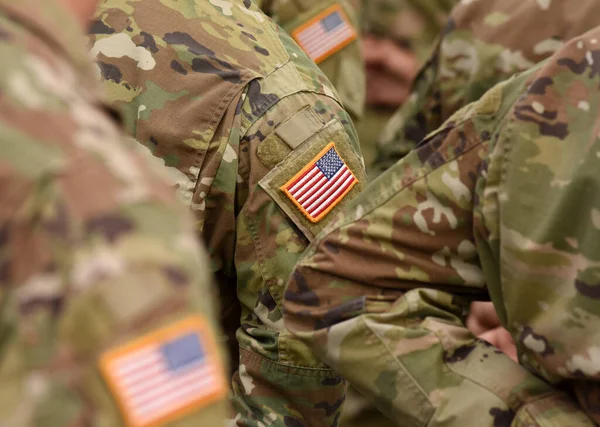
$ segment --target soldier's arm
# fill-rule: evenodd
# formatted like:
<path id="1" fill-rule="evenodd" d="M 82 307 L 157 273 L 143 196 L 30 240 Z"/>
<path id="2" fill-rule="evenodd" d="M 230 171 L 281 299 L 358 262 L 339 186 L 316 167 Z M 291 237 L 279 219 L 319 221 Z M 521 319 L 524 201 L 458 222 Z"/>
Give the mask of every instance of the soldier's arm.
<path id="1" fill-rule="evenodd" d="M 282 76 L 257 81 L 250 86 L 241 109 L 241 139 L 239 147 L 239 164 L 237 201 L 240 207 L 237 217 L 238 242 L 234 255 L 239 281 L 238 296 L 245 306 L 242 326 L 237 336 L 241 349 L 239 374 L 234 377 L 234 405 L 239 414 L 238 425 L 259 426 L 268 422 L 283 425 L 331 426 L 338 417 L 345 391 L 345 385 L 339 374 L 326 366 L 301 342 L 284 329 L 281 302 L 287 277 L 307 245 L 344 204 L 358 195 L 364 184 L 365 178 L 356 132 L 348 115 L 335 98 L 307 90 L 292 89 L 293 93 L 285 95 L 285 87 L 280 84 Z M 314 180 L 307 186 L 304 200 L 299 194 L 283 191 L 329 151 L 335 152 L 349 169 L 328 185 L 326 179 Z M 307 62 L 303 73 L 314 72 L 314 83 L 323 80 L 322 76 Z M 281 69 L 287 77 L 292 66 L 298 69 L 303 58 Z M 333 156 L 327 156 L 333 167 Z M 321 91 L 318 82 L 314 89 Z"/>
<path id="2" fill-rule="evenodd" d="M 365 395 L 372 399 L 381 411 L 401 425 L 439 425 L 452 418 L 450 425 L 469 425 L 476 419 L 479 425 L 505 423 L 515 425 L 590 425 L 594 425 L 569 397 L 535 376 L 490 345 L 474 337 L 463 325 L 470 300 L 486 298 L 486 287 L 498 293 L 490 256 L 479 243 L 485 224 L 473 220 L 473 211 L 482 201 L 490 147 L 495 137 L 488 125 L 502 119 L 503 109 L 511 105 L 502 93 L 495 92 L 464 112 L 464 117 L 433 135 L 408 156 L 376 181 L 346 209 L 305 254 L 292 276 L 284 300 L 287 326 L 331 366 L 342 374 Z M 485 212 L 486 221 L 494 221 L 494 212 Z M 492 189 L 486 189 L 486 196 L 493 196 Z M 513 94 L 523 89 L 511 88 Z"/>
<path id="3" fill-rule="evenodd" d="M 40 96 L 33 112 L 16 107 L 17 100 L 0 100 L 0 117 L 10 117 L 15 126 L 0 122 L 0 137 L 4 149 L 0 155 L 2 302 L 2 359 L 0 363 L 1 393 L 0 417 L 5 425 L 153 425 L 158 421 L 216 426 L 224 421 L 226 389 L 222 373 L 220 349 L 215 341 L 208 261 L 196 245 L 190 220 L 174 200 L 172 189 L 121 141 L 115 127 L 106 116 L 84 103 L 62 103 Z"/>

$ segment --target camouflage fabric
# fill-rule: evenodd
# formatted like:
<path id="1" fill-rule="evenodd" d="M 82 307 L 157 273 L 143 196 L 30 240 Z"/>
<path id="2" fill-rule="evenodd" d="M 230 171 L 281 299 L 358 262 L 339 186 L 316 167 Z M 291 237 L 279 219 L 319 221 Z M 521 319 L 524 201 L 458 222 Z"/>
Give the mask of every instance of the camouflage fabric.
<path id="1" fill-rule="evenodd" d="M 431 426 L 592 426 L 600 422 L 598 348 L 600 341 L 600 310 L 597 275 L 599 262 L 600 199 L 598 192 L 600 105 L 600 27 L 570 42 L 546 62 L 490 90 L 477 102 L 461 110 L 373 183 L 328 226 L 303 256 L 291 278 L 284 299 L 287 326 L 315 350 L 323 360 L 343 374 L 399 426 Z M 502 322 L 517 342 L 520 364 L 475 337 L 463 326 L 470 301 L 491 298 Z M 579 406 L 571 399 L 571 391 L 577 395 Z"/>
<path id="2" fill-rule="evenodd" d="M 128 131 L 166 164 L 178 180 L 180 194 L 196 215 L 198 232 L 210 251 L 224 306 L 242 305 L 237 334 L 241 354 L 233 378 L 235 422 L 243 426 L 330 426 L 336 422 L 345 387 L 339 375 L 325 366 L 302 344 L 284 330 L 281 303 L 285 281 L 308 244 L 342 205 L 359 193 L 366 178 L 354 127 L 328 80 L 287 35 L 249 1 L 221 1 L 109 0 L 102 2 L 92 30 L 92 49 L 112 101 L 124 110 Z M 280 189 L 331 143 L 360 181 L 328 215 L 312 223 Z"/>
<path id="3" fill-rule="evenodd" d="M 437 128 L 456 111 L 465 105 L 476 100 L 491 87 L 517 73 L 525 70 L 556 52 L 565 42 L 597 25 L 600 12 L 600 3 L 594 0 L 582 0 L 575 9 L 568 0 L 475 0 L 467 2 L 461 2 L 453 11 L 441 41 L 433 54 L 421 71 L 413 87 L 413 96 L 390 120 L 379 140 L 374 163 L 368 172 L 374 177 L 380 174 L 409 152 L 422 139 Z"/>
<path id="4" fill-rule="evenodd" d="M 115 398 L 99 369 L 99 361 L 106 353 L 142 336 L 147 336 L 188 317 L 204 318 L 206 334 L 213 335 L 208 325 L 217 317 L 212 304 L 208 257 L 198 251 L 191 218 L 182 210 L 166 180 L 137 151 L 137 144 L 127 143 L 99 95 L 79 24 L 53 0 L 0 0 L 0 155 L 1 293 L 0 424 L 4 426 L 125 426 Z M 225 420 L 227 388 L 222 374 L 213 359 L 220 381 L 220 394 L 193 407 L 170 425 L 176 426 L 190 425 L 217 426 Z M 217 357 L 219 351 L 206 349 L 206 359 Z"/>
<path id="5" fill-rule="evenodd" d="M 317 64 L 336 88 L 344 106 L 356 121 L 362 116 L 365 103 L 365 71 L 359 39 Z M 287 31 L 291 34 L 303 24 L 335 5 L 340 5 L 354 25 L 358 36 L 360 36 L 360 25 L 359 21 L 362 2 L 355 0 L 257 0 L 256 2 L 261 9 Z"/>

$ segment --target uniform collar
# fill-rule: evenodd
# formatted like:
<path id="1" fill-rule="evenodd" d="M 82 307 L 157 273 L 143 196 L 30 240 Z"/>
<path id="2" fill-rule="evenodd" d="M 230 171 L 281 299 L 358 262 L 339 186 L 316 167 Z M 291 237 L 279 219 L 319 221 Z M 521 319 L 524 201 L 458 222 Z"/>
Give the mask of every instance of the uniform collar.
<path id="1" fill-rule="evenodd" d="M 70 15 L 56 0 L 0 0 L 0 12 L 21 25 L 31 33 L 62 53 L 69 62 L 83 75 L 89 75 L 90 68 L 86 45 L 86 38 L 74 16 Z"/>

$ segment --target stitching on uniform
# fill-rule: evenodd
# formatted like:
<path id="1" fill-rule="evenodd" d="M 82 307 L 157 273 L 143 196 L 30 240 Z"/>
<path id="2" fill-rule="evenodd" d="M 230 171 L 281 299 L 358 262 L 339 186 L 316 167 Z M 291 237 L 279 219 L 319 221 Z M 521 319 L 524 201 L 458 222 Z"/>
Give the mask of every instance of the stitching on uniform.
<path id="1" fill-rule="evenodd" d="M 257 265 L 260 270 L 261 276 L 266 285 L 266 288 L 275 302 L 280 313 L 283 317 L 282 303 L 281 298 L 276 298 L 271 291 L 271 287 L 267 283 L 269 279 L 277 279 L 276 277 L 272 276 L 266 271 L 265 264 L 266 255 L 264 251 L 261 239 L 256 238 L 258 231 L 253 221 L 250 220 L 251 216 L 247 214 L 246 204 L 241 210 L 241 214 L 248 229 L 257 254 Z M 281 296 L 283 297 L 283 291 Z"/>
<path id="2" fill-rule="evenodd" d="M 317 374 L 321 373 L 327 375 L 322 375 L 331 378 L 338 378 L 342 380 L 345 378 L 331 368 L 318 368 L 284 364 L 275 360 L 268 358 L 253 351 L 252 350 L 241 345 L 238 347 L 243 351 L 249 354 L 249 360 L 265 360 L 270 364 L 291 371 L 301 371 L 299 372 L 291 372 L 291 374 L 300 374 L 304 376 L 309 376 L 313 377 Z M 328 373 L 332 373 L 334 375 L 328 375 Z"/>
<path id="3" fill-rule="evenodd" d="M 317 224 L 327 216 L 348 194 L 354 187 L 354 186 L 360 182 L 359 180 L 347 164 L 336 148 L 335 143 L 332 142 L 328 144 L 314 157 L 298 172 L 284 184 L 279 188 L 304 216 L 313 224 Z M 353 182 L 344 192 L 337 196 L 337 200 L 329 206 L 326 210 L 322 212 L 314 219 L 309 213 L 292 195 L 286 188 L 293 181 L 309 169 L 313 167 L 312 165 L 321 157 L 331 149 L 332 147 L 348 169 L 354 178 Z"/>
<path id="4" fill-rule="evenodd" d="M 236 94 L 243 92 L 251 80 L 249 80 L 245 86 L 233 86 L 221 100 L 216 109 L 214 110 L 210 120 L 207 129 L 216 129 L 225 116 L 227 111 L 227 107 L 235 97 Z M 209 149 L 204 150 L 196 150 L 196 154 L 194 164 L 198 171 L 197 175 L 195 175 L 195 182 L 190 178 L 190 182 L 194 184 L 192 195 L 195 195 L 198 189 L 201 179 L 202 171 Z M 209 148 L 214 139 L 214 133 L 213 133 L 209 142 L 208 140 Z M 227 138 L 226 144 L 229 144 L 229 138 Z M 206 199 L 208 197 L 209 191 L 207 193 Z M 219 165 L 221 164 L 222 160 L 221 158 Z M 244 77 L 248 77 L 247 73 Z"/>

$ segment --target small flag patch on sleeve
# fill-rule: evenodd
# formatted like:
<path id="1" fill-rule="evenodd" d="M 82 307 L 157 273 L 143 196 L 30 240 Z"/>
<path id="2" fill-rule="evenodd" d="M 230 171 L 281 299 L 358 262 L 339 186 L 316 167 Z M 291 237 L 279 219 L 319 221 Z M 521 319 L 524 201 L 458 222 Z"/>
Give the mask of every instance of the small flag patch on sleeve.
<path id="1" fill-rule="evenodd" d="M 153 332 L 121 347 L 101 355 L 100 368 L 120 406 L 128 426 L 136 427 L 151 426 L 171 421 L 225 396 L 227 393 L 215 343 L 207 325 L 202 318 L 189 318 Z"/>
<path id="2" fill-rule="evenodd" d="M 330 143 L 297 174 L 280 188 L 294 204 L 311 222 L 316 223 L 325 217 L 350 191 L 359 181 L 339 155 L 334 142 Z"/>
<path id="3" fill-rule="evenodd" d="M 340 5 L 336 4 L 302 25 L 293 31 L 292 35 L 295 40 L 308 56 L 317 64 L 321 62 L 345 47 L 357 38 L 357 34 L 353 26 L 348 19 Z"/>

